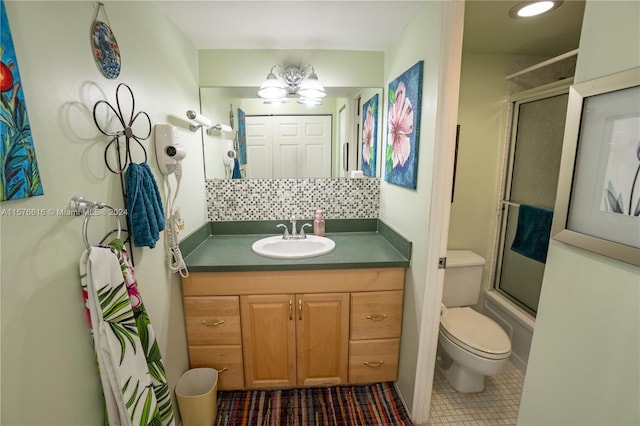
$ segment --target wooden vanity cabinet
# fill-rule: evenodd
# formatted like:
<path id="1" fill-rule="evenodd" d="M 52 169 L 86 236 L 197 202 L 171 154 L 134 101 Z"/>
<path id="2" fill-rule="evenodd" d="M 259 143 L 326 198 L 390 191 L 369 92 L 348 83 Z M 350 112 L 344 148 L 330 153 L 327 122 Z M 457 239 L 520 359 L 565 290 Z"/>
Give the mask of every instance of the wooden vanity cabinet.
<path id="1" fill-rule="evenodd" d="M 350 339 L 349 346 L 350 357 L 349 378 L 349 383 L 365 383 L 381 381 L 395 381 L 397 377 L 398 362 L 402 315 L 403 297 L 403 290 L 389 291 L 358 293 L 351 293 Z"/>
<path id="2" fill-rule="evenodd" d="M 252 295 L 240 296 L 243 337 L 243 350 L 245 362 L 245 381 L 247 387 L 309 386 L 347 383 L 348 375 L 348 335 L 349 293 L 322 293 L 318 294 Z"/>
<path id="3" fill-rule="evenodd" d="M 190 367 L 211 367 L 220 370 L 219 389 L 304 386 L 391 381 L 396 381 L 400 338 L 405 268 L 373 268 L 367 269 L 191 273 L 182 283 Z"/>
<path id="4" fill-rule="evenodd" d="M 218 389 L 244 389 L 243 362 L 239 300 L 239 296 L 189 296 L 183 298 L 183 302 L 188 349 L 191 368 L 208 367 L 219 371 Z"/>

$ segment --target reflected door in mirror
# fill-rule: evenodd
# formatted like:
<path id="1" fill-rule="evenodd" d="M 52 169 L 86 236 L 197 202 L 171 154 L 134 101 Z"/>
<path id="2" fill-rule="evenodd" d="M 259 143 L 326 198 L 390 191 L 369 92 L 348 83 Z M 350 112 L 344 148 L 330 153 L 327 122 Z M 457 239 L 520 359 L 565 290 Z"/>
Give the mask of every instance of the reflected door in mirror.
<path id="1" fill-rule="evenodd" d="M 246 116 L 247 152 L 247 178 L 331 177 L 332 120 L 330 115 L 302 115 L 298 116 Z"/>

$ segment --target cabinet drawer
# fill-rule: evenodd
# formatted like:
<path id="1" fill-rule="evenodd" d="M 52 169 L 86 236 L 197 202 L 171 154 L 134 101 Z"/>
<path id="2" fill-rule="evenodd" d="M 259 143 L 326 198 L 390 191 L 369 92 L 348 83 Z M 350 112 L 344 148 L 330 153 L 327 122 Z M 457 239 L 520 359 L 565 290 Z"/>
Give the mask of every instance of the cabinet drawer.
<path id="1" fill-rule="evenodd" d="M 222 345 L 241 344 L 239 301 L 238 296 L 224 296 L 204 297 L 184 297 L 184 311 L 188 344 L 192 346 L 197 345 Z"/>
<path id="2" fill-rule="evenodd" d="M 240 345 L 229 345 L 227 346 L 189 346 L 189 350 L 190 368 L 213 368 L 219 371 L 218 382 L 218 390 L 236 389 L 240 389 L 244 388 L 243 364 L 242 349 Z"/>
<path id="3" fill-rule="evenodd" d="M 393 339 L 384 339 L 361 341 L 350 341 L 349 346 L 350 351 L 349 360 L 349 383 L 364 383 L 377 382 L 396 381 L 397 376 L 399 349 L 399 338 Z"/>
<path id="4" fill-rule="evenodd" d="M 403 298 L 403 291 L 384 291 L 380 292 L 373 292 L 351 293 L 351 299 L 350 336 L 351 340 L 389 338 L 400 337 L 401 333 L 402 310 Z"/>

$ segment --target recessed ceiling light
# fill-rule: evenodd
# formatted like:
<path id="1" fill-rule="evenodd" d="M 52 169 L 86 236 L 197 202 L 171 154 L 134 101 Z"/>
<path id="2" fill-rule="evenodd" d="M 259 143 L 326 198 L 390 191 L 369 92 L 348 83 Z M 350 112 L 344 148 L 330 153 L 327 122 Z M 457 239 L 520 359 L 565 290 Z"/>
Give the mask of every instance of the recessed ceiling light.
<path id="1" fill-rule="evenodd" d="M 553 1 L 548 0 L 544 1 L 529 1 L 521 2 L 509 10 L 509 15 L 514 18 L 523 18 L 535 16 L 548 12 L 557 8 L 563 3 L 563 1 L 557 0 Z"/>

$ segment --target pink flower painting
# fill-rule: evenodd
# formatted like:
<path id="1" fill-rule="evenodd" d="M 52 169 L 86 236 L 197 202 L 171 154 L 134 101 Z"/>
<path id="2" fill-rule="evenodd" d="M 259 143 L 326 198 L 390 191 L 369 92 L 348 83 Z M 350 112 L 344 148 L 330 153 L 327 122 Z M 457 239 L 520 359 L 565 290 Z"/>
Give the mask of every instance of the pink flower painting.
<path id="1" fill-rule="evenodd" d="M 378 107 L 378 94 L 376 94 L 363 105 L 362 148 L 362 161 L 361 168 L 365 176 L 374 177 L 376 176 L 377 151 Z"/>
<path id="2" fill-rule="evenodd" d="M 389 84 L 389 92 L 387 132 L 387 142 L 385 168 L 385 181 L 413 189 L 417 188 L 417 170 L 420 108 L 422 95 L 423 61 L 420 61 L 413 66 Z"/>

